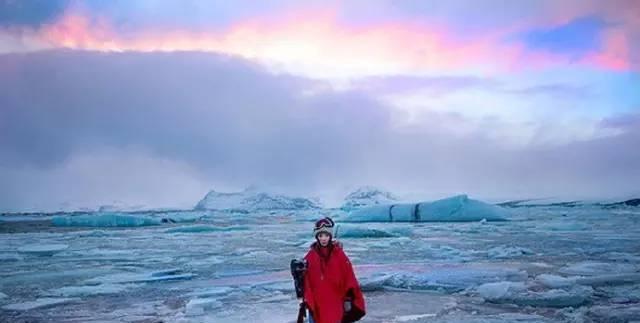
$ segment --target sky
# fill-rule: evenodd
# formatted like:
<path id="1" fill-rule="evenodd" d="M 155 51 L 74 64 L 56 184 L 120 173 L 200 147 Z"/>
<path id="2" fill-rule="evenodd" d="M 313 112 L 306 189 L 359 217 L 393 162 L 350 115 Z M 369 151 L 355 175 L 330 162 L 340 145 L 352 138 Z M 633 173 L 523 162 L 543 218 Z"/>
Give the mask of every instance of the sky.
<path id="1" fill-rule="evenodd" d="M 139 0 L 132 1 L 0 0 L 0 211 L 57 211 L 113 205 L 182 208 L 192 208 L 209 190 L 233 192 L 252 185 L 280 193 L 319 198 L 332 207 L 350 191 L 367 184 L 420 200 L 428 200 L 463 193 L 486 200 L 553 197 L 573 199 L 640 197 L 640 1 L 628 0 L 524 0 L 520 1 L 486 0 L 219 1 L 199 0 L 169 1 Z"/>

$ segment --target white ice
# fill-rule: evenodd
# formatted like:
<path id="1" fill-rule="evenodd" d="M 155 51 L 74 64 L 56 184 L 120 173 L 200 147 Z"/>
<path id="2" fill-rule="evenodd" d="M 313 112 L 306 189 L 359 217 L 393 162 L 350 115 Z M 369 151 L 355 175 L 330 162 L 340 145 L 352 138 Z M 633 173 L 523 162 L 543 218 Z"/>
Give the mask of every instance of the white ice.
<path id="1" fill-rule="evenodd" d="M 512 282 L 497 282 L 484 284 L 480 286 L 476 289 L 477 293 L 486 300 L 491 302 L 515 304 L 527 306 L 552 307 L 558 307 L 579 306 L 588 302 L 590 297 L 593 293 L 593 289 L 589 287 L 579 286 L 572 286 L 567 289 L 553 289 L 542 291 L 535 291 L 529 290 L 525 284 L 521 282 L 514 283 Z"/>

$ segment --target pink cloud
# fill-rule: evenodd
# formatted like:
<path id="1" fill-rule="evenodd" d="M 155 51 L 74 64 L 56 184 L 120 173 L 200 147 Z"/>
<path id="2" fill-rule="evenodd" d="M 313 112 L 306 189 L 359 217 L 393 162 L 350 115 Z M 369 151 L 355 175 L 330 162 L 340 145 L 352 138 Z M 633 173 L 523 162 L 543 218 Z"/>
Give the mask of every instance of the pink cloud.
<path id="1" fill-rule="evenodd" d="M 528 68 L 543 68 L 573 64 L 577 64 L 610 70 L 626 70 L 632 68 L 626 29 L 611 30 L 606 33 L 602 51 L 591 53 L 577 62 L 565 56 L 541 51 L 533 51 L 516 42 L 504 43 L 504 38 L 515 30 L 524 28 L 533 22 L 525 23 L 464 40 L 444 25 L 410 22 L 383 23 L 357 27 L 342 23 L 333 9 L 322 11 L 297 11 L 274 17 L 260 17 L 237 22 L 224 30 L 195 31 L 184 29 L 163 30 L 159 29 L 129 30 L 117 30 L 107 18 L 91 16 L 75 9 L 69 11 L 58 20 L 33 31 L 32 36 L 52 47 L 106 51 L 209 51 L 226 53 L 260 61 L 295 72 L 317 76 L 350 76 L 420 72 L 449 72 L 470 71 L 490 73 Z M 552 24 L 561 23 L 573 15 L 586 13 L 586 8 L 572 11 L 560 11 L 546 22 Z"/>
<path id="2" fill-rule="evenodd" d="M 603 37 L 603 48 L 599 52 L 593 53 L 585 57 L 585 63 L 597 65 L 611 70 L 624 71 L 637 67 L 632 66 L 632 64 L 627 35 L 623 30 L 617 29 L 613 29 L 608 31 L 607 31 Z"/>

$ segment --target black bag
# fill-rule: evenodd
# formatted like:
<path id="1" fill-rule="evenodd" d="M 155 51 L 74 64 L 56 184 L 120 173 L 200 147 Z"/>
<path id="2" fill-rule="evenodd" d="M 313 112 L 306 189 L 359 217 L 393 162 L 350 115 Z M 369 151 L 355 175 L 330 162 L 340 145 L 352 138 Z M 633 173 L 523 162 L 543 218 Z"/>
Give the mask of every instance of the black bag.
<path id="1" fill-rule="evenodd" d="M 307 268 L 307 264 L 306 260 L 293 259 L 290 264 L 292 277 L 293 277 L 295 290 L 297 298 L 304 298 L 304 273 Z"/>
<path id="2" fill-rule="evenodd" d="M 307 264 L 306 260 L 293 259 L 290 264 L 291 272 L 294 282 L 294 286 L 297 299 L 303 299 L 304 295 L 304 274 L 307 268 Z M 305 301 L 301 301 L 298 312 L 297 323 L 303 323 L 307 311 Z"/>

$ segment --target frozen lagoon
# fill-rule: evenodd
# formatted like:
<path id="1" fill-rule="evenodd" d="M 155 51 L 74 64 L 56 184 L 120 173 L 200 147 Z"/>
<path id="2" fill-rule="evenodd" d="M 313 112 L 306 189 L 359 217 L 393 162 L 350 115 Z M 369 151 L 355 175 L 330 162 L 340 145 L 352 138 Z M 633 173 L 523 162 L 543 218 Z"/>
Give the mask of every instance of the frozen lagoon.
<path id="1" fill-rule="evenodd" d="M 336 214 L 337 210 L 239 214 L 209 211 L 180 212 L 157 214 L 121 214 L 120 221 L 128 216 L 144 216 L 141 226 L 121 227 L 107 225 L 88 227 L 53 226 L 51 217 L 2 217 L 0 226 L 0 321 L 13 322 L 293 322 L 297 313 L 297 305 L 288 268 L 290 259 L 303 256 L 311 240 L 312 220 L 320 214 Z M 537 206 L 510 209 L 510 221 L 497 222 L 361 223 L 340 223 L 344 238 L 339 237 L 353 262 L 367 299 L 368 314 L 361 322 L 630 322 L 640 318 L 640 208 Z"/>

